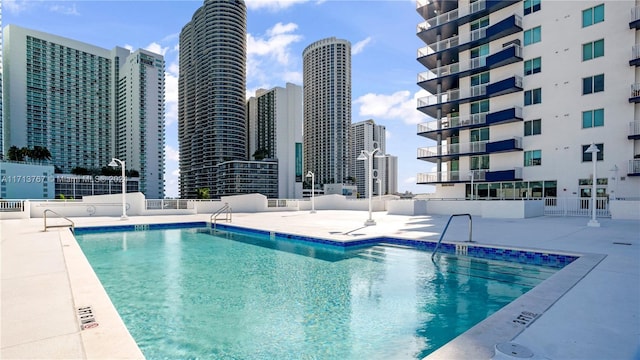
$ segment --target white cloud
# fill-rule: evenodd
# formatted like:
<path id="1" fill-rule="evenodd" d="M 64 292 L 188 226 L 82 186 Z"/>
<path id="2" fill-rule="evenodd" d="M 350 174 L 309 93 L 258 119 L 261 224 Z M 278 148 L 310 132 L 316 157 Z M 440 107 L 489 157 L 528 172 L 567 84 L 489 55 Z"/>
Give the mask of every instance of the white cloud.
<path id="1" fill-rule="evenodd" d="M 76 5 L 75 3 L 70 6 L 64 6 L 59 4 L 53 5 L 49 7 L 49 10 L 53 12 L 65 15 L 70 15 L 79 16 L 80 14 L 77 10 Z"/>
<path id="2" fill-rule="evenodd" d="M 280 10 L 285 9 L 296 4 L 307 2 L 309 0 L 245 0 L 245 4 L 249 10 L 257 10 L 264 9 L 275 12 Z"/>
<path id="3" fill-rule="evenodd" d="M 296 65 L 297 56 L 292 55 L 292 46 L 303 39 L 302 35 L 294 33 L 298 30 L 298 25 L 294 23 L 288 23 L 284 24 L 279 22 L 267 30 L 264 35 L 257 35 L 247 34 L 247 80 L 249 87 L 256 88 L 258 83 L 265 88 L 270 88 L 274 86 L 269 84 L 283 85 L 282 80 L 299 84 L 302 80 L 302 75 L 299 71 L 293 70 Z"/>
<path id="4" fill-rule="evenodd" d="M 126 44 L 122 47 L 130 51 L 131 52 L 135 51 L 134 50 L 133 46 L 128 44 Z"/>
<path id="5" fill-rule="evenodd" d="M 151 52 L 165 56 L 167 52 L 170 48 L 168 47 L 163 47 L 159 44 L 155 42 L 153 42 L 145 47 L 144 49 Z"/>
<path id="6" fill-rule="evenodd" d="M 365 117 L 371 117 L 375 119 L 379 119 L 400 120 L 407 124 L 418 124 L 427 121 L 427 116 L 416 109 L 417 105 L 417 99 L 429 94 L 424 90 L 420 90 L 412 96 L 410 91 L 406 90 L 402 91 L 398 91 L 390 95 L 369 93 L 362 96 L 354 101 L 354 105 L 359 105 L 359 115 Z"/>
<path id="7" fill-rule="evenodd" d="M 14 14 L 18 14 L 23 11 L 27 10 L 32 4 L 33 6 L 33 2 L 26 0 L 3 0 L 2 3 L 2 7 L 10 12 Z"/>
<path id="8" fill-rule="evenodd" d="M 179 159 L 179 151 L 171 146 L 169 145 L 165 145 L 165 156 L 167 160 L 176 161 L 180 160 Z"/>
<path id="9" fill-rule="evenodd" d="M 370 43 L 372 39 L 371 37 L 367 37 L 366 39 L 360 41 L 353 45 L 351 50 L 352 54 L 352 55 L 356 55 L 362 52 L 366 46 Z"/>

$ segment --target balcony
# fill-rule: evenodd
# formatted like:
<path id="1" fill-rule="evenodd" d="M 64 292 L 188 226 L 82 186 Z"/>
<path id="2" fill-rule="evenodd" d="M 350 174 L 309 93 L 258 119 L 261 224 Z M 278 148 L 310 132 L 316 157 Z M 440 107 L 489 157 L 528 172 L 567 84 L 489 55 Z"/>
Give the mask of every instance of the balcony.
<path id="1" fill-rule="evenodd" d="M 517 151 L 522 151 L 522 137 L 513 137 L 508 139 L 493 141 L 480 141 L 432 146 L 418 149 L 418 159 L 436 163 L 438 160 L 449 161 L 464 156 L 479 155 L 484 154 Z"/>
<path id="2" fill-rule="evenodd" d="M 640 83 L 636 83 L 631 85 L 631 90 L 629 100 L 630 103 L 636 103 L 640 102 Z"/>
<path id="3" fill-rule="evenodd" d="M 489 141 L 475 141 L 477 142 L 472 142 L 457 144 L 451 144 L 441 145 L 423 148 L 418 148 L 418 159 L 433 162 L 437 161 L 439 159 L 443 161 L 447 161 L 464 156 L 480 154 L 485 154 L 488 142 Z"/>
<path id="4" fill-rule="evenodd" d="M 523 120 L 521 107 L 514 107 L 489 113 L 487 112 L 475 114 L 470 114 L 463 117 L 448 117 L 431 121 L 426 123 L 418 124 L 418 135 L 426 137 L 433 140 L 437 140 L 438 135 L 448 137 L 462 129 L 467 129 L 476 128 L 488 125 L 496 125 L 519 121 Z"/>
<path id="5" fill-rule="evenodd" d="M 637 6 L 633 8 L 632 7 L 631 12 L 629 27 L 631 29 L 636 29 L 636 30 L 640 28 L 640 6 Z"/>
<path id="6" fill-rule="evenodd" d="M 637 44 L 632 47 L 632 51 L 631 60 L 629 61 L 629 65 L 632 66 L 640 66 L 640 44 Z"/>
<path id="7" fill-rule="evenodd" d="M 482 84 L 463 89 L 456 89 L 433 95 L 423 97 L 418 99 L 417 102 L 418 109 L 428 115 L 433 117 L 437 116 L 437 111 L 440 107 L 443 113 L 449 113 L 460 104 L 474 101 L 482 99 L 486 97 L 487 84 Z"/>
<path id="8" fill-rule="evenodd" d="M 516 167 L 508 170 L 492 171 L 487 171 L 485 175 L 485 181 L 489 182 L 508 181 L 520 181 L 523 179 L 522 172 L 522 168 Z"/>
<path id="9" fill-rule="evenodd" d="M 417 109 L 432 117 L 437 117 L 438 109 L 442 109 L 442 113 L 448 113 L 459 107 L 459 104 L 471 102 L 519 91 L 522 91 L 522 77 L 513 75 L 515 76 L 489 84 L 482 84 L 463 89 L 456 89 L 447 91 L 433 95 L 422 97 L 417 100 Z"/>
<path id="10" fill-rule="evenodd" d="M 437 88 L 438 83 L 442 84 L 443 89 L 447 90 L 456 84 L 459 78 L 520 61 L 522 61 L 522 48 L 517 44 L 510 44 L 494 54 L 468 60 L 468 61 L 443 66 L 418 74 L 418 85 L 431 93 L 435 93 Z"/>
<path id="11" fill-rule="evenodd" d="M 629 130 L 628 139 L 633 140 L 640 140 L 640 121 L 634 121 L 629 124 Z"/>
<path id="12" fill-rule="evenodd" d="M 522 77 L 515 75 L 514 76 L 488 85 L 486 89 L 486 93 L 487 97 L 498 96 L 523 90 Z"/>
<path id="13" fill-rule="evenodd" d="M 416 31 L 418 36 L 426 43 L 434 42 L 437 35 L 449 36 L 457 31 L 458 27 L 463 24 L 480 18 L 490 13 L 519 2 L 515 0 L 508 1 L 486 0 L 480 0 L 465 7 L 455 8 L 458 4 L 447 4 L 451 9 L 445 12 L 441 11 L 437 12 L 433 9 L 424 11 L 426 4 L 418 5 L 418 11 L 426 21 L 418 25 Z M 446 2 L 453 3 L 457 3 L 454 1 L 445 1 L 440 4 L 442 10 Z"/>
<path id="14" fill-rule="evenodd" d="M 421 173 L 417 174 L 416 180 L 417 184 L 429 184 L 450 183 L 454 183 L 469 182 L 471 178 L 471 174 L 473 173 L 474 181 L 485 181 L 485 174 L 486 170 L 473 170 L 471 171 L 448 171 L 425 173 Z"/>
<path id="15" fill-rule="evenodd" d="M 436 67 L 438 58 L 442 59 L 444 63 L 450 64 L 457 57 L 459 52 L 473 48 L 511 34 L 522 31 L 522 18 L 518 15 L 514 14 L 495 24 L 435 42 L 428 43 L 429 45 L 418 50 L 418 61 L 426 67 L 430 69 Z"/>
<path id="16" fill-rule="evenodd" d="M 627 175 L 630 176 L 640 176 L 640 159 L 632 159 L 634 160 L 629 160 L 629 163 Z"/>

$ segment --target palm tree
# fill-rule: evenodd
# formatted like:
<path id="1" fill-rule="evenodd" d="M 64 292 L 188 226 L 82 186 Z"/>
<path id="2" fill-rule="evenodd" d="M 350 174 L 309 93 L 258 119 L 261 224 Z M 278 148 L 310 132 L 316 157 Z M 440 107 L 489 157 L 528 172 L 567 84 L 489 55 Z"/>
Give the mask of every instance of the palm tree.
<path id="1" fill-rule="evenodd" d="M 29 157 L 34 160 L 38 160 L 40 161 L 47 160 L 51 160 L 51 154 L 49 150 L 45 147 L 39 146 L 34 146 L 29 152 Z"/>
<path id="2" fill-rule="evenodd" d="M 17 146 L 13 145 L 8 150 L 7 155 L 9 160 L 12 161 L 22 161 L 24 160 L 24 156 L 22 154 L 20 150 Z"/>
<path id="3" fill-rule="evenodd" d="M 209 188 L 198 188 L 197 191 L 197 198 L 200 199 L 210 199 L 210 197 Z"/>

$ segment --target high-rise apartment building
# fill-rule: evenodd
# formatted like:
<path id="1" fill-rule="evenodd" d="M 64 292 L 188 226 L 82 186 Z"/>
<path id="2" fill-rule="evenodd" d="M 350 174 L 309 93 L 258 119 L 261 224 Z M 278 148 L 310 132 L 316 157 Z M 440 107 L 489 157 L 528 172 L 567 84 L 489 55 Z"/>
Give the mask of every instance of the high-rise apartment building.
<path id="1" fill-rule="evenodd" d="M 418 157 L 428 163 L 429 173 L 418 174 L 418 183 L 435 185 L 440 197 L 516 198 L 539 197 L 590 197 L 592 182 L 597 182 L 596 196 L 635 197 L 640 195 L 640 105 L 639 77 L 640 53 L 636 44 L 640 25 L 640 10 L 636 1 L 470 1 L 418 0 L 417 11 L 426 20 L 418 25 L 417 34 L 427 45 L 418 50 L 418 60 L 428 70 L 418 75 L 418 85 L 432 94 L 418 100 L 418 109 L 433 120 L 418 126 L 418 135 L 431 140 L 435 145 L 418 149 Z M 585 152 L 592 143 L 598 146 L 596 180 L 593 173 L 591 153 Z"/>
<path id="2" fill-rule="evenodd" d="M 350 143 L 351 119 L 351 46 L 349 41 L 332 37 L 314 42 L 305 48 L 303 52 L 304 150 L 304 174 L 310 171 L 314 173 L 316 185 L 340 183 L 345 182 L 350 175 L 351 154 Z"/>
<path id="3" fill-rule="evenodd" d="M 246 7 L 243 0 L 205 0 L 203 5 L 194 13 L 191 21 L 184 26 L 180 34 L 179 96 L 178 117 L 178 135 L 180 155 L 180 196 L 184 198 L 195 198 L 198 190 L 208 188 L 211 194 L 216 187 L 216 173 L 218 164 L 226 161 L 247 160 L 246 94 Z"/>
<path id="4" fill-rule="evenodd" d="M 114 156 L 126 162 L 128 170 L 137 170 L 142 176 L 140 187 L 147 197 L 164 198 L 164 61 L 162 56 L 141 50 L 132 54 L 127 50 L 119 47 L 109 50 L 74 40 L 9 24 L 4 30 L 3 59 L 3 106 L 4 134 L 3 142 L 5 151 L 11 146 L 34 148 L 41 145 L 49 150 L 58 172 L 69 173 L 75 168 L 98 170 L 107 166 Z"/>
<path id="5" fill-rule="evenodd" d="M 351 128 L 352 152 L 351 167 L 353 170 L 353 174 L 359 197 L 368 197 L 370 183 L 368 180 L 368 161 L 356 160 L 363 150 L 370 152 L 378 148 L 374 155 L 372 173 L 373 179 L 372 185 L 373 187 L 372 194 L 376 195 L 381 193 L 386 185 L 382 172 L 384 171 L 384 158 L 382 157 L 386 152 L 386 130 L 384 126 L 376 124 L 374 120 L 370 119 L 352 124 Z"/>
<path id="6" fill-rule="evenodd" d="M 123 56 L 116 57 L 122 62 L 119 67 L 117 98 L 118 106 L 115 142 L 116 157 L 120 159 L 127 159 L 126 166 L 133 169 L 139 169 L 140 185 L 140 191 L 144 193 L 147 198 L 160 199 L 164 198 L 164 121 L 165 105 L 164 98 L 165 92 L 164 71 L 165 65 L 163 56 L 141 49 L 129 54 L 129 50 L 119 49 Z"/>
<path id="7" fill-rule="evenodd" d="M 256 91 L 256 96 L 249 99 L 248 106 L 249 131 L 248 135 L 249 145 L 249 157 L 255 160 L 274 159 L 278 161 L 278 190 L 277 197 L 287 199 L 302 198 L 303 167 L 302 146 L 302 87 L 287 82 L 286 87 L 276 87 L 269 90 L 260 89 Z"/>

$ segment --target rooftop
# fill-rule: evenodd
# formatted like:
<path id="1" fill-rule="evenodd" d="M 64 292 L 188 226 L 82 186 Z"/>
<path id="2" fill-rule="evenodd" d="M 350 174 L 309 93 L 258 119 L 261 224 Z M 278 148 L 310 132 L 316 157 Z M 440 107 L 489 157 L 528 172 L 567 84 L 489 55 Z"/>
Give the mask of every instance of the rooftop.
<path id="1" fill-rule="evenodd" d="M 492 359 L 494 352 L 481 342 L 489 338 L 517 343 L 531 350 L 537 359 L 640 359 L 640 221 L 600 219 L 601 228 L 586 227 L 589 219 L 582 217 L 545 217 L 503 220 L 473 217 L 473 240 L 480 244 L 583 254 L 596 260 L 559 299 L 543 299 L 545 292 L 537 291 L 541 301 L 552 305 L 514 336 L 501 334 L 491 325 L 477 326 L 432 354 L 429 358 L 465 358 L 465 352 L 474 354 L 476 358 Z M 65 228 L 50 229 L 43 233 L 43 219 L 0 220 L 1 248 L 1 358 L 27 359 L 42 358 L 88 359 L 105 358 L 143 358 L 134 342 L 69 230 Z M 233 225 L 345 241 L 372 237 L 387 236 L 411 239 L 437 240 L 447 221 L 447 216 L 413 216 L 389 215 L 385 212 L 374 213 L 375 226 L 364 227 L 368 212 L 328 210 L 311 214 L 307 211 L 252 213 L 233 213 Z M 208 221 L 209 214 L 176 216 L 138 216 L 122 222 L 118 217 L 72 217 L 77 227 Z M 451 242 L 468 240 L 468 229 L 465 220 L 454 219 L 444 239 Z M 504 321 L 498 316 L 493 321 Z"/>

